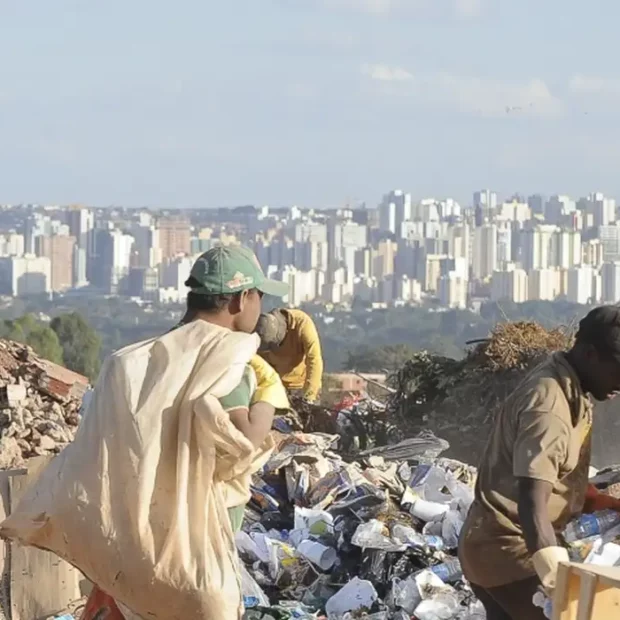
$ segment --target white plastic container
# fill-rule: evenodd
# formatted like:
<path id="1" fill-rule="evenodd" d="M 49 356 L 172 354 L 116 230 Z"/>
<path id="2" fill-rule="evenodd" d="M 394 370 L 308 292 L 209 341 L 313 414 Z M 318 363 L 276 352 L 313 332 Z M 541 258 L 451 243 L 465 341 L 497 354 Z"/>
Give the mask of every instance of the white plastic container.
<path id="1" fill-rule="evenodd" d="M 325 571 L 329 570 L 335 563 L 338 556 L 336 550 L 330 547 L 325 546 L 317 542 L 310 540 L 303 540 L 297 548 L 298 553 L 320 568 Z"/>

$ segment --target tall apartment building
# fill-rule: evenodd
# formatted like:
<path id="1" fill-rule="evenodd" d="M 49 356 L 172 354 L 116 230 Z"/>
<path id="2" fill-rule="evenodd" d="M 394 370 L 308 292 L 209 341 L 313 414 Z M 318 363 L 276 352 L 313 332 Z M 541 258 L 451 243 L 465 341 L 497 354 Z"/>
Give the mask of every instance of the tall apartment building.
<path id="1" fill-rule="evenodd" d="M 545 211 L 545 207 L 546 201 L 544 196 L 537 194 L 528 197 L 528 205 L 530 208 L 533 216 L 544 216 Z"/>
<path id="2" fill-rule="evenodd" d="M 154 226 L 144 226 L 135 224 L 131 229 L 131 234 L 134 238 L 134 245 L 133 249 L 134 255 L 134 267 L 139 268 L 155 268 L 162 260 L 162 251 L 160 245 L 160 229 Z M 192 242 L 190 239 L 190 253 L 192 250 Z M 208 244 L 212 241 L 208 239 Z"/>
<path id="3" fill-rule="evenodd" d="M 328 243 L 328 230 L 327 225 L 313 222 L 303 222 L 301 223 L 297 223 L 294 228 L 294 241 L 297 243 L 304 243 L 308 242 L 313 243 Z"/>
<path id="4" fill-rule="evenodd" d="M 561 285 L 561 270 L 553 268 L 545 268 L 543 269 L 535 269 L 528 273 L 528 297 L 530 301 L 552 301 L 561 295 L 562 288 Z"/>
<path id="5" fill-rule="evenodd" d="M 451 271 L 439 278 L 438 295 L 441 305 L 449 308 L 464 309 L 467 307 L 468 285 L 468 281 L 456 271 Z"/>
<path id="6" fill-rule="evenodd" d="M 601 271 L 602 287 L 602 302 L 604 303 L 615 304 L 620 302 L 620 262 L 617 261 L 603 264 Z"/>
<path id="7" fill-rule="evenodd" d="M 0 258 L 0 294 L 9 295 L 15 297 L 46 294 L 51 292 L 51 263 L 48 257 L 39 257 L 29 254 L 19 257 L 6 257 Z"/>
<path id="8" fill-rule="evenodd" d="M 481 226 L 487 221 L 491 221 L 494 219 L 497 208 L 498 199 L 496 193 L 488 189 L 475 192 L 473 196 L 473 204 L 475 216 L 475 223 L 477 227 Z"/>
<path id="9" fill-rule="evenodd" d="M 330 266 L 338 266 L 344 259 L 348 249 L 353 249 L 353 252 L 360 250 L 368 245 L 368 230 L 366 225 L 360 224 L 350 221 L 332 221 L 328 226 L 327 238 L 329 246 L 329 260 Z"/>
<path id="10" fill-rule="evenodd" d="M 398 247 L 397 243 L 390 240 L 380 241 L 376 249 L 372 249 L 372 275 L 380 279 L 385 277 L 394 273 L 396 252 Z"/>
<path id="11" fill-rule="evenodd" d="M 85 250 L 89 254 L 92 247 L 92 232 L 94 228 L 94 213 L 89 209 L 78 206 L 72 206 L 67 209 L 65 215 L 70 235 L 75 238 L 78 247 Z"/>
<path id="12" fill-rule="evenodd" d="M 400 233 L 401 227 L 404 222 L 411 220 L 412 216 L 412 204 L 411 195 L 400 190 L 395 190 L 385 195 L 378 209 L 379 215 L 379 227 L 382 232 L 394 235 Z"/>
<path id="13" fill-rule="evenodd" d="M 487 224 L 474 229 L 472 255 L 472 272 L 475 280 L 484 280 L 490 277 L 497 268 L 498 253 L 497 238 L 497 226 L 492 224 Z"/>
<path id="14" fill-rule="evenodd" d="M 469 263 L 471 255 L 472 236 L 470 226 L 463 223 L 451 227 L 449 231 L 451 238 L 451 244 L 449 248 L 449 253 L 456 258 L 463 258 Z"/>
<path id="15" fill-rule="evenodd" d="M 597 270 L 592 267 L 587 265 L 583 265 L 568 270 L 567 279 L 567 300 L 572 303 L 581 304 L 586 304 L 595 303 L 599 301 L 596 294 L 598 288 L 596 280 L 600 278 Z"/>
<path id="16" fill-rule="evenodd" d="M 193 261 L 188 257 L 178 257 L 165 260 L 158 266 L 159 286 L 166 289 L 175 290 L 177 298 L 181 299 L 185 297 L 187 293 L 187 289 L 185 283 L 189 277 Z"/>
<path id="17" fill-rule="evenodd" d="M 307 241 L 295 243 L 294 250 L 294 265 L 302 271 L 308 271 L 312 269 L 323 271 L 327 271 L 328 267 L 328 244 L 324 243 Z"/>
<path id="18" fill-rule="evenodd" d="M 551 225 L 560 225 L 564 220 L 566 216 L 576 211 L 576 202 L 568 196 L 562 195 L 554 195 L 549 198 L 544 211 L 545 222 Z"/>
<path id="19" fill-rule="evenodd" d="M 545 269 L 553 265 L 554 261 L 554 250 L 555 234 L 558 230 L 556 226 L 550 225 L 540 225 L 529 227 L 522 230 L 520 235 L 521 243 L 521 266 L 528 273 L 535 269 Z"/>
<path id="20" fill-rule="evenodd" d="M 620 260 L 620 224 L 614 222 L 613 224 L 600 226 L 597 233 L 597 237 L 601 244 L 603 249 L 603 262 L 612 262 Z"/>
<path id="21" fill-rule="evenodd" d="M 504 220 L 511 221 L 524 222 L 530 220 L 532 215 L 530 207 L 527 203 L 520 202 L 515 199 L 511 200 L 513 201 L 505 202 L 498 208 L 498 217 Z"/>
<path id="22" fill-rule="evenodd" d="M 582 243 L 582 264 L 589 265 L 598 268 L 602 267 L 603 263 L 605 262 L 604 257 L 605 252 L 604 247 L 600 239 L 593 239 Z"/>
<path id="23" fill-rule="evenodd" d="M 49 258 L 51 267 L 51 290 L 54 292 L 63 292 L 73 287 L 75 283 L 74 261 L 75 257 L 76 241 L 75 237 L 62 235 L 53 235 L 37 237 L 37 255 Z"/>
<path id="24" fill-rule="evenodd" d="M 582 242 L 581 233 L 576 230 L 561 230 L 556 233 L 555 238 L 555 256 L 552 264 L 562 269 L 570 269 L 582 263 Z"/>
<path id="25" fill-rule="evenodd" d="M 122 233 L 119 229 L 97 230 L 97 240 L 98 264 L 92 273 L 93 278 L 92 283 L 107 293 L 113 295 L 122 292 L 123 282 L 127 276 L 131 267 L 132 249 L 134 242 L 133 236 Z"/>
<path id="26" fill-rule="evenodd" d="M 189 255 L 191 250 L 191 227 L 188 219 L 180 216 L 176 217 L 172 216 L 159 219 L 158 223 L 159 235 L 159 243 L 162 259 L 170 259 L 180 255 Z"/>
<path id="27" fill-rule="evenodd" d="M 522 269 L 518 268 L 513 264 L 509 264 L 506 271 L 495 271 L 492 276 L 491 281 L 491 300 L 496 301 L 509 300 L 515 303 L 522 303 L 528 300 L 528 274 Z"/>
<path id="28" fill-rule="evenodd" d="M 21 256 L 25 254 L 25 240 L 24 236 L 15 232 L 7 232 L 9 233 L 0 234 L 0 256 L 8 257 L 9 256 Z"/>
<path id="29" fill-rule="evenodd" d="M 592 217 L 592 223 L 593 227 L 608 226 L 616 220 L 616 201 L 612 198 L 607 198 L 600 192 L 591 193 L 587 200 L 587 211 Z"/>

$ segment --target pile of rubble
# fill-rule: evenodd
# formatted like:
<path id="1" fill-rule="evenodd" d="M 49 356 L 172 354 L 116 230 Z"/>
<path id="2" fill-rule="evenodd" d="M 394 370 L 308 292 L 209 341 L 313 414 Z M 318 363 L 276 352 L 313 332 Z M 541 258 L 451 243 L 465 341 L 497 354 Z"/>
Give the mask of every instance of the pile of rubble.
<path id="1" fill-rule="evenodd" d="M 26 459 L 36 456 L 43 456 L 60 452 L 74 438 L 79 420 L 79 412 L 83 396 L 89 388 L 89 382 L 87 378 L 41 358 L 29 346 L 6 340 L 0 340 L 0 469 L 8 469 L 23 466 Z"/>
<path id="2" fill-rule="evenodd" d="M 463 579 L 456 553 L 458 535 L 473 496 L 475 470 L 465 464 L 438 457 L 448 443 L 428 434 L 387 450 L 370 450 L 354 462 L 346 462 L 337 454 L 338 436 L 319 433 L 290 432 L 278 434 L 278 448 L 261 472 L 254 477 L 243 529 L 237 535 L 237 547 L 245 567 L 242 578 L 246 620 L 315 619 L 324 613 L 331 620 L 366 618 L 370 620 L 407 620 L 414 615 L 418 620 L 452 619 L 469 620 L 485 618 L 482 609 Z"/>

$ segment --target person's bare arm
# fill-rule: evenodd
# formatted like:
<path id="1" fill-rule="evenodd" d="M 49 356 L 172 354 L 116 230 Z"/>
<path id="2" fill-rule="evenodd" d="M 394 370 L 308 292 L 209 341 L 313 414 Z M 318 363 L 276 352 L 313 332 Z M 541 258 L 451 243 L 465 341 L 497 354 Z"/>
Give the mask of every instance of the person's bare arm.
<path id="1" fill-rule="evenodd" d="M 275 413 L 275 408 L 267 402 L 262 401 L 251 405 L 249 409 L 245 408 L 237 408 L 229 411 L 229 415 L 232 423 L 257 449 L 261 446 L 268 436 L 271 430 Z"/>
<path id="2" fill-rule="evenodd" d="M 548 503 L 554 486 L 549 482 L 528 478 L 518 478 L 518 513 L 528 550 L 533 556 L 537 551 L 550 547 L 555 547 L 557 543 L 556 536 L 548 513 Z"/>

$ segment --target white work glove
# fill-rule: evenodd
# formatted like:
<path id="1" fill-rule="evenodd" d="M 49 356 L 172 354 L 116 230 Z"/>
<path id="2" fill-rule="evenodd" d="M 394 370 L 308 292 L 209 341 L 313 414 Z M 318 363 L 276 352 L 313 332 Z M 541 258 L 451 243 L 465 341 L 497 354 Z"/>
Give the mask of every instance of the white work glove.
<path id="1" fill-rule="evenodd" d="M 555 546 L 542 549 L 536 552 L 533 556 L 533 561 L 534 567 L 545 591 L 550 596 L 555 588 L 558 569 L 561 563 L 569 563 L 570 559 L 567 550 L 562 547 Z"/>

